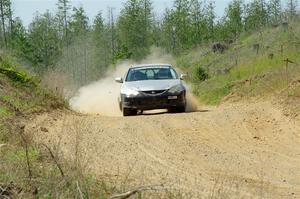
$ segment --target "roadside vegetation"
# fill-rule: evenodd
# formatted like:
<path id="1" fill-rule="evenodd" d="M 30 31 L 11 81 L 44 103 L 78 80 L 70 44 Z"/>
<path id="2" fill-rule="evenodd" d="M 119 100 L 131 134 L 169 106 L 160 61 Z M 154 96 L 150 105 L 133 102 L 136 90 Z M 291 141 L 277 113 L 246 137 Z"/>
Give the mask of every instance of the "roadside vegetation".
<path id="1" fill-rule="evenodd" d="M 300 36 L 299 22 L 294 21 L 288 24 L 281 24 L 276 27 L 265 28 L 261 32 L 242 37 L 231 44 L 228 47 L 224 52 L 215 52 L 209 47 L 199 48 L 193 52 L 189 52 L 177 59 L 177 64 L 191 75 L 190 81 L 193 87 L 194 92 L 202 102 L 214 105 L 219 104 L 226 96 L 238 99 L 246 97 L 262 97 L 278 95 L 282 97 L 299 97 L 299 92 L 300 58 L 299 54 L 300 50 L 300 45 L 299 34 Z"/>
<path id="2" fill-rule="evenodd" d="M 250 45 L 251 41 L 243 41 L 251 35 L 260 35 L 268 29 L 286 24 L 290 25 L 292 21 L 296 21 L 298 16 L 298 6 L 296 0 L 283 1 L 279 0 L 253 0 L 247 3 L 241 0 L 232 0 L 225 9 L 223 17 L 215 12 L 215 1 L 191 0 L 174 0 L 173 5 L 162 13 L 157 14 L 153 7 L 151 0 L 127 0 L 120 12 L 111 7 L 104 11 L 100 11 L 94 19 L 89 19 L 83 7 L 72 7 L 69 0 L 57 0 L 57 10 L 51 12 L 37 13 L 28 27 L 24 26 L 21 19 L 12 11 L 13 1 L 9 0 L 1 0 L 0 22 L 0 44 L 2 50 L 11 52 L 26 64 L 26 68 L 42 76 L 46 76 L 53 71 L 67 79 L 71 84 L 78 87 L 99 79 L 111 65 L 114 65 L 117 61 L 127 59 L 141 60 L 147 56 L 153 46 L 161 48 L 167 53 L 173 54 L 177 57 L 198 50 L 205 53 L 205 46 L 209 49 L 218 42 L 214 51 L 226 52 L 225 56 L 217 56 L 221 59 L 226 56 L 227 63 L 232 60 L 227 51 L 234 42 L 236 48 L 243 47 L 246 43 Z M 214 55 L 210 55 L 206 57 L 208 63 Z M 260 54 L 264 44 L 264 40 L 260 47 Z M 212 65 L 211 69 L 221 67 Z M 196 67 L 206 67 L 204 62 L 204 66 Z M 251 37 L 255 41 L 255 37 Z"/>

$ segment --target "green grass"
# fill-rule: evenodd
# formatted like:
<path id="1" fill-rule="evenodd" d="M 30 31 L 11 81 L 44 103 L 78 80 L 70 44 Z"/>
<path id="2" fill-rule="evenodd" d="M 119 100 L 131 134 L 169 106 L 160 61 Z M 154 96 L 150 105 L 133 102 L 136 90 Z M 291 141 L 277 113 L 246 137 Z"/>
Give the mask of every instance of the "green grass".
<path id="1" fill-rule="evenodd" d="M 0 83 L 4 81 L 4 85 L 1 90 L 0 97 L 0 103 L 6 111 L 4 112 L 11 115 L 20 114 L 29 114 L 51 110 L 54 108 L 61 108 L 65 106 L 65 102 L 55 95 L 49 91 L 45 89 L 40 87 L 38 83 L 40 81 L 36 78 L 31 76 L 27 73 L 19 70 L 17 66 L 12 62 L 12 58 L 8 56 L 1 56 L 3 61 L 0 64 Z"/>
<path id="2" fill-rule="evenodd" d="M 9 115 L 9 111 L 4 107 L 1 107 L 0 105 L 0 117 L 5 117 Z"/>
<path id="3" fill-rule="evenodd" d="M 231 93 L 235 93 L 241 96 L 258 96 L 272 94 L 276 93 L 288 88 L 288 84 L 294 79 L 300 76 L 299 64 L 290 64 L 287 72 L 284 59 L 288 58 L 296 63 L 300 63 L 300 41 L 297 36 L 300 32 L 299 28 L 291 29 L 286 31 L 281 27 L 276 28 L 268 28 L 261 33 L 257 33 L 250 35 L 244 35 L 238 40 L 226 51 L 222 54 L 211 52 L 208 47 L 204 47 L 202 51 L 206 51 L 205 56 L 200 56 L 194 53 L 201 51 L 200 49 L 195 49 L 194 52 L 187 53 L 177 59 L 177 65 L 185 71 L 193 74 L 194 69 L 200 66 L 208 71 L 210 78 L 206 81 L 198 81 L 193 78 L 189 78 L 189 83 L 192 84 L 193 92 L 203 103 L 215 105 L 220 103 L 224 97 Z M 253 48 L 253 44 L 259 44 L 260 48 L 258 54 Z M 280 50 L 283 44 L 283 52 Z"/>
<path id="4" fill-rule="evenodd" d="M 0 63 L 0 143 L 2 146 L 0 150 L 0 186 L 4 186 L 9 185 L 12 181 L 14 184 L 12 190 L 15 188 L 24 190 L 18 194 L 12 191 L 16 195 L 10 196 L 16 198 L 34 198 L 33 191 L 36 186 L 43 195 L 50 190 L 49 186 L 52 184 L 55 190 L 54 183 L 57 184 L 56 188 L 59 188 L 61 180 L 58 172 L 52 172 L 58 169 L 50 158 L 49 160 L 49 154 L 43 154 L 40 147 L 33 145 L 32 140 L 28 138 L 23 139 L 20 133 L 21 131 L 20 127 L 22 124 L 18 121 L 26 121 L 26 118 L 35 113 L 39 113 L 52 110 L 56 108 L 64 108 L 64 101 L 48 91 L 39 86 L 37 78 L 31 76 L 27 73 L 18 69 L 17 64 L 11 62 L 12 58 L 6 55 L 1 55 L 2 59 Z M 29 180 L 27 164 L 27 156 L 33 173 L 32 179 Z M 25 141 L 29 149 L 26 154 Z M 65 185 L 64 189 L 69 189 Z M 42 195 L 40 198 L 44 198 Z"/>

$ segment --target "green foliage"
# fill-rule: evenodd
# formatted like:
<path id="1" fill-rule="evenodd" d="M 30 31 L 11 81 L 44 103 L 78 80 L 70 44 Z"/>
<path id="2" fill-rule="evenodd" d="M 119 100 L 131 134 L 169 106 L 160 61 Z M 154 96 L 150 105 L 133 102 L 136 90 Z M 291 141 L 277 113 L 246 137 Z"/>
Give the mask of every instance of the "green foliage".
<path id="1" fill-rule="evenodd" d="M 17 83 L 25 84 L 27 83 L 31 83 L 35 85 L 35 83 L 31 77 L 26 74 L 28 73 L 21 71 L 17 71 L 15 67 L 13 65 L 8 57 L 4 57 L 3 59 L 2 57 L 2 62 L 0 62 L 0 74 L 4 74 L 5 75 L 13 81 Z"/>
<path id="2" fill-rule="evenodd" d="M 173 6 L 165 11 L 161 20 L 154 15 L 151 0 L 126 0 L 118 18 L 114 14 L 113 8 L 109 8 L 109 20 L 104 19 L 101 12 L 96 16 L 92 26 L 82 6 L 71 9 L 70 0 L 57 0 L 57 12 L 54 16 L 50 11 L 43 14 L 38 14 L 30 25 L 27 32 L 18 18 L 11 20 L 10 3 L 5 4 L 6 14 L 2 32 L 7 33 L 6 40 L 12 50 L 31 62 L 35 71 L 43 73 L 51 69 L 64 72 L 71 79 L 80 85 L 95 80 L 90 74 L 103 74 L 110 64 L 115 63 L 120 59 L 126 59 L 130 58 L 140 60 L 149 54 L 151 45 L 161 47 L 174 54 L 180 55 L 191 49 L 218 41 L 231 43 L 242 35 L 248 35 L 254 31 L 260 31 L 265 27 L 280 24 L 285 14 L 282 9 L 280 0 L 254 0 L 250 1 L 232 0 L 226 9 L 223 17 L 216 19 L 214 0 L 175 0 Z M 295 0 L 288 0 L 287 5 L 287 13 L 296 17 L 297 4 Z M 74 63 L 77 56 L 83 63 Z M 3 43 L 5 34 L 0 34 Z M 11 2 L 8 0 L 1 0 L 1 2 Z"/>
<path id="3" fill-rule="evenodd" d="M 5 117 L 9 115 L 9 111 L 4 107 L 1 107 L 0 105 L 0 117 Z"/>
<path id="4" fill-rule="evenodd" d="M 253 0 L 249 1 L 231 0 L 226 9 L 223 17 L 216 19 L 215 8 L 215 0 L 175 0 L 172 7 L 166 9 L 161 20 L 153 14 L 152 0 L 126 0 L 119 16 L 115 16 L 113 8 L 109 8 L 109 20 L 105 20 L 100 11 L 91 24 L 83 7 L 75 7 L 71 9 L 70 0 L 57 0 L 57 13 L 53 14 L 48 11 L 35 17 L 29 27 L 27 32 L 20 19 L 12 17 L 10 10 L 11 5 L 9 0 L 0 0 L 5 3 L 5 23 L 1 27 L 2 32 L 7 34 L 0 34 L 3 45 L 6 35 L 7 43 L 13 52 L 29 60 L 35 70 L 40 73 L 45 73 L 53 69 L 61 74 L 77 86 L 84 85 L 91 81 L 97 80 L 107 69 L 111 65 L 122 59 L 133 59 L 140 60 L 149 54 L 151 46 L 159 46 L 181 58 L 178 63 L 184 70 L 192 73 L 193 79 L 198 82 L 208 78 L 207 72 L 212 80 L 214 76 L 227 74 L 231 69 L 232 78 L 238 81 L 242 78 L 249 78 L 249 74 L 266 70 L 269 63 L 257 63 L 256 71 L 246 69 L 242 67 L 238 70 L 234 69 L 239 64 L 239 53 L 247 53 L 253 59 L 257 59 L 251 50 L 245 50 L 245 45 L 252 45 L 261 39 L 263 30 L 274 25 L 278 26 L 287 17 L 297 17 L 297 2 L 293 0 L 288 0 L 285 12 L 279 0 Z M 226 46 L 234 45 L 235 49 L 243 48 L 242 52 L 231 48 L 224 54 L 209 54 L 212 42 L 226 43 Z M 7 70 L 8 75 L 17 81 L 27 81 L 25 75 Z M 192 50 L 200 47 L 206 51 L 187 56 L 183 55 Z M 248 37 L 251 33 L 259 31 L 256 37 Z M 279 34 L 289 40 L 291 35 Z M 272 53 L 264 50 L 262 45 L 261 53 Z M 255 63 L 244 63 L 246 67 Z M 242 41 L 239 43 L 231 44 L 235 41 Z M 270 47 L 273 42 L 268 42 Z M 269 36 L 268 40 L 273 39 Z"/>
<path id="5" fill-rule="evenodd" d="M 136 59 L 140 59 L 144 57 L 149 54 L 151 45 L 150 41 L 151 35 L 153 18 L 152 15 L 152 6 L 150 0 L 128 0 L 125 4 L 118 19 L 117 24 L 118 36 L 120 44 L 119 45 L 123 47 L 123 53 L 125 48 L 129 50 L 124 54 L 132 54 L 132 57 Z"/>
<path id="6" fill-rule="evenodd" d="M 229 85 L 225 85 L 221 87 L 211 88 L 209 92 L 199 92 L 198 95 L 200 100 L 205 103 L 211 105 L 215 105 L 219 104 L 221 100 L 231 92 L 231 87 Z M 194 89 L 201 89 L 202 87 L 197 88 L 197 87 Z"/>
<path id="7" fill-rule="evenodd" d="M 253 0 L 253 1 L 246 5 L 245 27 L 245 29 L 248 31 L 258 30 L 267 25 L 269 17 L 267 9 L 267 5 L 265 1 L 266 0 Z"/>
<path id="8" fill-rule="evenodd" d="M 56 108 L 65 106 L 63 100 L 60 99 L 46 90 L 40 88 L 38 84 L 38 80 L 32 77 L 25 72 L 19 71 L 15 65 L 12 62 L 10 57 L 5 56 L 0 63 L 0 74 L 0 78 L 8 84 L 2 88 L 0 98 L 0 105 L 3 105 L 3 109 L 8 110 L 9 115 L 22 114 L 27 114 L 37 112 L 44 111 L 51 108 Z"/>
<path id="9" fill-rule="evenodd" d="M 268 10 L 270 17 L 270 21 L 272 24 L 276 24 L 280 23 L 280 21 L 282 17 L 282 11 L 281 0 L 270 0 L 269 7 L 268 5 Z"/>
<path id="10" fill-rule="evenodd" d="M 113 59 L 111 41 L 110 34 L 110 30 L 105 23 L 103 16 L 102 18 L 102 13 L 100 12 L 95 18 L 92 31 L 92 39 L 94 46 L 94 50 L 96 53 L 93 59 L 98 63 L 97 69 L 98 68 L 99 70 L 100 68 L 99 73 L 103 73 L 105 72 L 107 67 L 111 64 Z"/>
<path id="11" fill-rule="evenodd" d="M 287 11 L 290 18 L 294 18 L 297 14 L 297 9 L 298 5 L 297 2 L 298 4 L 297 0 L 287 0 Z"/>
<path id="12" fill-rule="evenodd" d="M 78 8 L 74 7 L 73 10 L 73 14 L 71 18 L 72 18 L 71 22 L 70 23 L 70 31 L 72 35 L 72 38 L 75 38 L 79 36 L 85 36 L 85 35 L 89 30 L 88 21 L 88 17 L 87 17 L 85 12 L 82 6 Z"/>
<path id="13" fill-rule="evenodd" d="M 197 66 L 193 68 L 193 80 L 197 82 L 201 82 L 207 80 L 209 76 L 206 70 L 200 66 Z"/>
<path id="14" fill-rule="evenodd" d="M 26 30 L 22 23 L 21 19 L 17 17 L 13 20 L 11 34 L 10 47 L 15 51 L 17 55 L 22 57 L 26 57 L 29 52 L 30 54 L 30 45 L 26 37 Z"/>
<path id="15" fill-rule="evenodd" d="M 26 160 L 26 152 L 24 150 L 20 149 L 21 150 L 18 150 L 10 154 L 7 154 L 7 156 L 9 159 L 9 161 L 13 163 L 14 162 L 16 163 L 21 162 L 25 162 Z M 28 151 L 28 156 L 32 161 L 36 161 L 39 155 L 39 151 L 35 148 L 29 148 Z"/>
<path id="16" fill-rule="evenodd" d="M 70 30 L 69 29 L 69 25 L 70 21 L 69 16 L 69 10 L 71 9 L 70 2 L 69 0 L 58 0 L 57 7 L 58 11 L 56 15 L 57 20 L 58 24 L 58 28 L 61 35 L 63 35 L 63 41 L 61 42 L 69 42 L 69 35 L 68 35 Z"/>
<path id="17" fill-rule="evenodd" d="M 8 33 L 11 33 L 13 21 L 12 18 L 13 13 L 12 12 L 12 8 L 11 1 L 9 0 L 0 0 L 0 23 L 1 21 L 0 28 L 1 36 L 0 45 L 1 43 L 4 47 L 8 47 L 9 42 L 11 34 Z M 9 24 L 9 26 L 6 25 Z"/>
<path id="18" fill-rule="evenodd" d="M 49 11 L 44 14 L 36 16 L 31 24 L 30 24 L 27 37 L 30 48 L 29 52 L 25 55 L 35 66 L 35 71 L 41 72 L 54 65 L 56 62 L 60 54 L 60 48 L 59 43 L 60 45 L 59 35 L 57 30 L 57 26 L 55 22 L 55 19 Z"/>
<path id="19" fill-rule="evenodd" d="M 281 27 L 279 28 L 267 28 L 259 34 L 253 34 L 249 36 L 244 36 L 232 45 L 232 47 L 223 54 L 205 53 L 203 55 L 192 52 L 182 56 L 177 59 L 177 65 L 191 73 L 193 78 L 191 80 L 194 92 L 202 102 L 209 104 L 217 104 L 221 102 L 224 97 L 231 93 L 235 96 L 263 96 L 288 90 L 289 96 L 297 96 L 297 86 L 290 86 L 292 79 L 299 79 L 300 70 L 297 64 L 289 64 L 288 70 L 285 69 L 286 65 L 283 60 L 287 57 L 296 63 L 300 63 L 299 50 L 298 37 L 296 36 L 300 29 L 295 29 L 292 31 L 286 31 Z M 202 82 L 195 78 L 199 66 L 205 68 L 208 73 L 209 77 L 206 81 Z M 261 47 L 258 54 L 253 48 L 253 45 L 259 43 Z M 281 45 L 285 46 L 281 55 L 277 49 L 281 49 Z M 292 26 L 298 26 L 294 24 Z"/>
<path id="20" fill-rule="evenodd" d="M 238 35 L 242 32 L 243 28 L 243 23 L 242 19 L 243 15 L 243 8 L 242 1 L 240 0 L 233 0 L 229 5 L 227 9 L 226 10 L 226 20 L 225 24 L 227 31 L 231 33 L 233 35 L 229 35 L 229 38 L 237 38 Z"/>

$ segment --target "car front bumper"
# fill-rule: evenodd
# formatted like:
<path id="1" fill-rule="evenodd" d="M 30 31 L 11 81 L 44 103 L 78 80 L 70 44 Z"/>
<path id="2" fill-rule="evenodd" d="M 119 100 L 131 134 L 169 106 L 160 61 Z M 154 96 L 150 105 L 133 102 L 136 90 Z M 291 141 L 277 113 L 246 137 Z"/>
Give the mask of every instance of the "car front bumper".
<path id="1" fill-rule="evenodd" d="M 122 107 L 127 108 L 142 110 L 164 109 L 166 109 L 178 107 L 183 107 L 187 104 L 186 103 L 185 91 L 175 95 L 167 93 L 166 93 L 159 95 L 144 95 L 133 97 L 127 97 L 126 95 L 122 95 Z"/>

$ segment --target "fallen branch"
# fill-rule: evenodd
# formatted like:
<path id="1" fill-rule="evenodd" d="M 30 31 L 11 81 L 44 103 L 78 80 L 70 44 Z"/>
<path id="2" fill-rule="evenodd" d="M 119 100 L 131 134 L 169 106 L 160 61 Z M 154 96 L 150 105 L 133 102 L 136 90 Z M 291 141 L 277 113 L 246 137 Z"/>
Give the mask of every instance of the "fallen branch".
<path id="1" fill-rule="evenodd" d="M 65 179 L 65 175 L 62 168 L 57 159 L 50 148 L 45 144 L 42 145 L 48 150 L 48 151 L 55 164 L 59 170 L 62 177 Z"/>
<path id="2" fill-rule="evenodd" d="M 7 188 L 8 187 L 4 188 L 0 186 L 0 195 L 1 197 L 3 193 L 6 192 Z"/>
<path id="3" fill-rule="evenodd" d="M 0 186 L 0 198 L 6 198 L 4 199 L 9 198 L 7 199 L 11 198 L 9 196 L 10 194 L 8 188 L 9 190 L 9 186 L 7 186 L 4 188 Z"/>
<path id="4" fill-rule="evenodd" d="M 84 199 L 83 194 L 80 188 L 78 181 L 76 183 L 78 191 L 80 195 L 80 198 L 83 199 Z"/>
<path id="5" fill-rule="evenodd" d="M 118 198 L 122 199 L 126 199 L 138 193 L 140 193 L 146 191 L 156 191 L 161 190 L 163 189 L 163 185 L 157 185 L 153 186 L 144 186 L 125 192 L 126 193 L 115 194 L 109 197 L 109 199 L 116 199 Z"/>
<path id="6" fill-rule="evenodd" d="M 28 172 L 28 176 L 31 181 L 32 178 L 32 171 L 30 161 L 29 152 L 29 148 L 28 139 L 27 141 L 26 137 L 24 133 L 24 130 L 25 126 L 21 126 L 23 127 L 20 127 L 20 131 L 19 133 L 23 143 L 23 147 L 25 151 L 26 159 L 27 166 Z"/>

